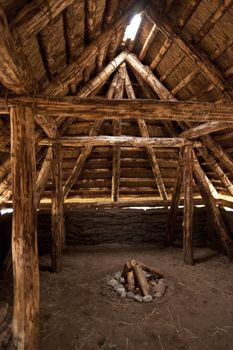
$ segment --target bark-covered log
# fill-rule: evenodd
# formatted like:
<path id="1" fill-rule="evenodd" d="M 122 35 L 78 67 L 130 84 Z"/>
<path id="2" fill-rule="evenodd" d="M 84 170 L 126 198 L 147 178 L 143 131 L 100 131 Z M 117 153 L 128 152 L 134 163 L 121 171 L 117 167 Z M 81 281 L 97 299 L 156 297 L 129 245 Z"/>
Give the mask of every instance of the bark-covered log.
<path id="1" fill-rule="evenodd" d="M 137 282 L 144 296 L 150 294 L 150 288 L 149 284 L 146 279 L 145 275 L 142 268 L 136 261 L 132 260 L 131 263 L 134 275 Z"/>

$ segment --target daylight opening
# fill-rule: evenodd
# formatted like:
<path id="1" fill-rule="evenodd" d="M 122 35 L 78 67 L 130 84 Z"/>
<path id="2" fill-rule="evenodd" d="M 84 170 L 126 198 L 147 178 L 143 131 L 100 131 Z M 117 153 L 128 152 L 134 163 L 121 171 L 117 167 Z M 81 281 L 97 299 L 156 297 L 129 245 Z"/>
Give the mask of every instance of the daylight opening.
<path id="1" fill-rule="evenodd" d="M 132 19 L 129 25 L 127 26 L 123 40 L 124 41 L 126 41 L 128 39 L 134 40 L 135 38 L 140 25 L 142 17 L 141 18 L 141 14 L 136 14 Z"/>

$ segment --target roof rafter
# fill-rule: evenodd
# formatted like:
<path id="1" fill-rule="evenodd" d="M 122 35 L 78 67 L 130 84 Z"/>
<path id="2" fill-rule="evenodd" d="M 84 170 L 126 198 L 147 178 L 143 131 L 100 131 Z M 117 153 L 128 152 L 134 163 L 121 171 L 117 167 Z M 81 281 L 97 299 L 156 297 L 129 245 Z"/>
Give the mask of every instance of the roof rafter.
<path id="1" fill-rule="evenodd" d="M 67 1 L 59 0 L 43 0 L 39 5 L 36 1 L 30 2 L 32 3 L 26 5 L 19 11 L 17 15 L 10 24 L 10 26 L 16 37 L 19 36 L 22 42 L 27 41 L 31 36 L 36 35 L 54 18 L 66 8 L 74 2 L 74 0 L 65 0 Z"/>
<path id="2" fill-rule="evenodd" d="M 190 139 L 194 139 L 204 135 L 207 135 L 214 132 L 225 129 L 226 128 L 232 128 L 233 126 L 231 123 L 227 123 L 211 122 L 206 122 L 190 128 L 182 132 L 180 135 L 182 137 Z"/>
<path id="3" fill-rule="evenodd" d="M 114 24 L 109 25 L 107 29 L 97 36 L 83 51 L 77 59 L 73 62 L 67 65 L 67 67 L 61 71 L 59 75 L 50 83 L 45 84 L 42 90 L 44 94 L 48 95 L 55 94 L 55 95 L 62 94 L 62 92 L 71 82 L 75 81 L 80 74 L 82 74 L 83 69 L 98 55 L 101 49 L 110 43 L 114 34 L 119 32 L 123 26 L 125 26 L 129 21 L 131 17 L 132 12 L 138 12 L 142 10 L 144 6 L 144 1 L 139 1 L 117 20 L 116 20 Z"/>
<path id="4" fill-rule="evenodd" d="M 1 5 L 0 7 L 0 38 L 1 36 L 0 45 L 0 54 L 1 58 L 0 71 L 0 79 L 4 86 L 9 89 L 17 93 L 27 93 L 37 91 L 37 84 L 35 79 L 24 57 L 21 56 L 17 50 L 12 36 L 8 25 L 7 18 Z"/>
<path id="5" fill-rule="evenodd" d="M 228 90 L 226 81 L 222 76 L 221 72 L 219 72 L 217 68 L 211 63 L 207 57 L 202 54 L 204 53 L 199 52 L 197 48 L 190 43 L 186 42 L 181 33 L 178 35 L 170 25 L 165 16 L 159 15 L 153 5 L 148 7 L 148 16 L 153 20 L 160 30 L 166 36 L 170 39 L 192 60 L 194 64 L 196 64 L 203 73 L 213 84 L 218 91 L 223 94 L 229 100 L 232 98 Z"/>

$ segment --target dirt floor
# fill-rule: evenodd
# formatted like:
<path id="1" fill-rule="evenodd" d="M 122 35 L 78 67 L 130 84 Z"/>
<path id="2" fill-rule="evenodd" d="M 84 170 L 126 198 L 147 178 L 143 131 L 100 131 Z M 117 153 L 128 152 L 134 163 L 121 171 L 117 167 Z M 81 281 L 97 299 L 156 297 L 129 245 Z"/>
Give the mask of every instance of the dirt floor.
<path id="1" fill-rule="evenodd" d="M 216 350 L 233 350 L 233 265 L 228 262 L 227 258 L 208 249 L 195 249 L 196 265 L 191 267 L 184 265 L 182 261 L 182 250 L 175 248 L 171 248 L 163 250 L 146 246 L 139 247 L 118 246 L 81 247 L 77 248 L 69 247 L 64 253 L 64 264 L 63 271 L 59 274 L 51 274 L 48 270 L 50 262 L 49 256 L 42 256 L 40 262 L 41 270 L 40 350 L 66 350 L 70 349 L 81 350 L 153 350 Z M 163 300 L 145 304 L 141 304 L 130 300 L 120 299 L 104 281 L 104 277 L 121 269 L 126 261 L 133 258 L 137 259 L 159 269 L 164 272 L 168 289 Z"/>

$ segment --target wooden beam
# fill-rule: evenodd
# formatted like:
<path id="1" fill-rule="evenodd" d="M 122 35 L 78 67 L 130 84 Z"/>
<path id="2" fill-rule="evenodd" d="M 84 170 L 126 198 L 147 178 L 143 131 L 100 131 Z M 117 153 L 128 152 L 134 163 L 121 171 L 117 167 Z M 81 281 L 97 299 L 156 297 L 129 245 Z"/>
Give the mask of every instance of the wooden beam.
<path id="1" fill-rule="evenodd" d="M 150 69 L 153 70 L 157 67 L 157 66 L 168 50 L 172 44 L 172 40 L 170 39 L 166 39 L 162 46 L 160 48 L 158 52 L 154 58 L 153 59 L 150 65 Z"/>
<path id="2" fill-rule="evenodd" d="M 231 95 L 229 93 L 227 89 L 227 85 L 225 80 L 222 76 L 221 72 L 217 70 L 215 66 L 200 52 L 198 51 L 196 47 L 194 48 L 191 43 L 187 42 L 181 33 L 177 34 L 169 24 L 165 16 L 162 16 L 156 9 L 156 8 L 150 5 L 148 8 L 148 15 L 155 23 L 158 27 L 161 32 L 170 39 L 174 41 L 172 42 L 177 45 L 193 63 L 196 66 L 200 69 L 207 78 L 215 87 L 219 92 L 223 94 L 229 100 L 231 99 Z"/>
<path id="3" fill-rule="evenodd" d="M 214 132 L 225 129 L 225 128 L 229 128 L 233 127 L 233 125 L 229 124 L 230 123 L 212 122 L 207 122 L 199 125 L 195 126 L 180 133 L 180 136 L 184 138 L 190 139 L 194 139 L 204 135 L 207 135 L 213 132 Z"/>
<path id="4" fill-rule="evenodd" d="M 201 155 L 205 160 L 207 164 L 216 174 L 231 195 L 233 195 L 233 185 L 231 181 L 227 175 L 224 172 L 220 166 L 216 161 L 214 157 L 208 152 L 207 148 L 201 148 L 200 147 L 199 152 Z"/>
<path id="5" fill-rule="evenodd" d="M 63 137 L 59 140 L 53 141 L 49 139 L 42 139 L 39 143 L 39 145 L 47 146 L 51 146 L 55 143 L 60 143 L 66 147 L 82 147 L 86 145 L 99 146 L 110 146 L 117 145 L 125 147 L 131 146 L 134 147 L 147 147 L 147 146 L 160 148 L 161 147 L 178 148 L 184 146 L 188 142 L 190 142 L 185 139 L 177 138 L 155 138 L 124 136 L 92 136 L 70 137 L 66 136 L 68 137 Z M 194 142 L 193 145 L 195 147 L 200 147 L 203 145 L 199 142 Z"/>
<path id="6" fill-rule="evenodd" d="M 45 115 L 36 115 L 34 118 L 36 123 L 41 127 L 49 138 L 55 138 L 59 137 L 59 133 L 57 129 L 57 124 L 55 120 Z"/>
<path id="7" fill-rule="evenodd" d="M 11 110 L 11 152 L 12 174 L 13 214 L 12 237 L 12 250 L 14 293 L 13 337 L 15 347 L 19 349 L 38 349 L 39 315 L 39 275 L 38 262 L 37 239 L 37 217 L 36 194 L 36 187 L 35 178 L 36 174 L 34 126 L 33 114 L 31 109 L 18 106 Z"/>
<path id="8" fill-rule="evenodd" d="M 63 186 L 63 193 L 64 199 L 68 196 L 69 192 L 74 184 L 77 180 L 82 170 L 87 159 L 91 153 L 93 146 L 91 145 L 86 145 L 85 147 L 79 156 L 75 165 L 70 175 Z M 90 131 L 89 135 L 90 137 L 94 136 L 98 134 L 103 122 L 101 121 L 95 121 Z"/>
<path id="9" fill-rule="evenodd" d="M 148 86 L 140 75 L 135 71 L 134 70 L 134 74 L 145 95 L 148 99 L 153 99 L 158 96 L 157 95 L 156 93 L 157 89 L 155 90 L 154 90 L 149 86 Z M 164 126 L 168 132 L 169 135 L 172 136 L 176 137 L 177 136 L 177 132 L 174 132 L 174 128 L 172 122 L 173 121 L 165 121 L 163 120 L 162 122 Z"/>
<path id="10" fill-rule="evenodd" d="M 201 139 L 204 143 L 218 160 L 226 167 L 231 174 L 233 174 L 233 161 L 232 159 L 223 149 L 215 140 L 208 135 L 206 135 L 204 139 L 205 140 Z"/>
<path id="11" fill-rule="evenodd" d="M 124 61 L 126 56 L 127 56 L 127 52 L 126 51 L 122 51 L 119 55 L 114 58 L 100 73 L 98 73 L 96 77 L 89 82 L 82 88 L 81 89 L 78 94 L 79 97 L 85 97 L 90 95 L 90 93 L 103 86 L 104 84 L 114 72 Z"/>
<path id="12" fill-rule="evenodd" d="M 195 154 L 194 155 L 194 169 L 195 177 L 199 183 L 199 188 L 204 201 L 212 217 L 214 222 L 216 225 L 217 233 L 222 241 L 228 255 L 232 260 L 233 254 L 233 244 L 232 240 L 222 219 L 214 198 L 213 195 L 214 191 L 216 191 L 212 184 L 208 179 L 201 168 L 201 167 Z M 158 91 L 159 97 L 163 98 L 164 94 L 160 93 L 161 89 L 159 87 Z M 223 151 L 224 158 L 228 163 L 228 159 Z M 208 138 L 212 140 L 209 135 L 201 138 L 204 139 Z M 164 87 L 163 85 L 163 89 L 167 89 Z M 174 102 L 169 102 L 172 103 Z"/>
<path id="13" fill-rule="evenodd" d="M 52 269 L 53 272 L 60 272 L 62 269 L 62 250 L 64 243 L 64 224 L 63 203 L 62 180 L 62 151 L 61 144 L 57 143 L 52 145 L 52 167 L 51 167 L 53 183 L 52 196 L 51 194 L 52 200 L 51 224 L 52 240 L 52 249 L 51 251 Z"/>
<path id="14" fill-rule="evenodd" d="M 26 5 L 17 13 L 16 17 L 12 20 L 10 24 L 12 31 L 16 30 L 15 31 L 15 37 L 19 36 L 24 45 L 24 42 L 28 40 L 33 36 L 36 36 L 50 21 L 60 14 L 63 10 L 74 2 L 74 0 L 65 0 L 67 1 L 59 0 L 43 0 L 39 3 L 35 2 L 30 2 L 32 3 Z"/>
<path id="15" fill-rule="evenodd" d="M 179 82 L 179 84 L 174 87 L 171 91 L 172 94 L 175 95 L 179 92 L 186 86 L 200 73 L 199 68 L 194 68 L 194 70 L 183 79 Z"/>
<path id="16" fill-rule="evenodd" d="M 113 202 L 118 202 L 119 200 L 120 180 L 120 176 L 121 154 L 121 147 L 118 145 L 113 145 L 113 157 L 112 176 L 112 180 L 111 197 Z M 126 63 L 122 64 L 118 70 L 118 76 L 117 83 L 115 89 L 115 99 L 121 99 L 123 98 L 125 83 L 125 64 Z M 118 119 L 113 121 L 113 136 L 121 136 L 122 128 L 122 123 L 121 119 Z"/>
<path id="17" fill-rule="evenodd" d="M 231 195 L 233 194 L 233 185 L 231 181 L 228 177 L 224 172 L 220 166 L 216 161 L 214 156 L 213 156 L 204 148 L 200 149 L 199 150 L 199 151 L 201 155 L 206 161 L 209 166 L 216 174 Z M 184 137 L 190 136 L 189 131 L 193 129 L 191 129 L 185 131 L 180 134 Z M 208 140 L 206 136 L 202 136 L 201 139 L 204 145 L 208 144 Z M 216 127 L 216 125 L 206 125 L 207 129 L 211 130 L 212 127 Z M 192 125 L 189 123 L 187 123 L 187 126 L 189 127 Z M 212 154 L 218 153 L 218 147 L 215 153 Z M 212 140 L 210 137 L 210 144 Z M 184 126 L 186 129 L 186 124 Z M 194 129 L 194 135 L 196 130 L 195 131 Z M 187 134 L 185 134 L 186 132 L 187 131 Z"/>
<path id="18" fill-rule="evenodd" d="M 64 200 L 68 195 L 69 193 L 75 182 L 76 182 L 82 171 L 85 163 L 87 159 L 90 155 L 92 151 L 93 147 L 94 146 L 87 145 L 83 150 L 78 158 L 72 171 L 70 175 L 63 186 L 63 192 Z M 107 95 L 106 97 L 110 99 L 114 96 L 116 86 L 118 78 L 118 72 L 113 79 L 108 90 Z M 102 119 L 101 121 L 95 121 L 90 131 L 89 136 L 97 136 L 103 123 Z"/>
<path id="19" fill-rule="evenodd" d="M 119 47 L 122 42 L 127 25 L 124 25 L 121 30 L 119 30 L 117 34 L 116 32 L 112 38 L 112 41 L 110 42 L 108 50 L 107 57 L 109 61 L 113 59 L 114 58 Z"/>
<path id="20" fill-rule="evenodd" d="M 162 177 L 157 160 L 156 154 L 153 148 L 151 147 L 146 147 L 148 156 L 155 178 L 156 183 L 160 193 L 161 197 L 165 200 L 167 199 L 167 194 L 165 186 Z M 132 86 L 129 76 L 125 67 L 125 87 L 127 95 L 129 99 L 135 99 L 136 97 L 135 93 Z M 150 136 L 145 121 L 142 119 L 137 119 L 137 123 L 140 131 L 141 137 L 148 137 Z"/>
<path id="21" fill-rule="evenodd" d="M 81 117 L 85 119 L 131 119 L 140 118 L 154 120 L 168 120 L 202 122 L 213 121 L 228 122 L 233 123 L 233 103 L 228 103 L 220 104 L 201 102 L 184 102 L 178 101 L 172 96 L 173 100 L 165 101 L 142 99 L 129 100 L 125 99 L 121 100 L 110 100 L 82 98 L 73 97 L 69 96 L 61 98 L 53 97 L 46 98 L 38 97 L 33 98 L 25 96 L 23 97 L 8 97 L 8 106 L 13 107 L 18 104 L 30 107 L 34 107 L 34 115 L 48 115 L 52 117 L 63 116 L 76 119 Z M 0 110 L 6 111 L 5 100 L 0 97 Z"/>
<path id="22" fill-rule="evenodd" d="M 213 153 L 219 160 L 223 162 L 223 163 L 232 174 L 233 172 L 233 162 L 231 159 L 223 150 L 210 136 L 206 135 L 201 137 L 201 140 L 205 146 L 209 147 L 209 149 L 211 149 Z M 166 93 L 170 93 L 171 99 L 172 97 L 174 101 L 178 101 L 177 100 L 163 85 L 153 74 L 153 81 L 155 81 L 153 88 L 160 98 L 163 99 L 166 94 Z M 225 128 L 226 124 L 226 123 L 217 123 L 213 124 L 206 124 L 202 126 L 198 126 L 193 128 L 194 133 L 196 132 L 198 133 L 204 129 L 208 130 L 212 127 L 214 127 L 221 128 L 221 124 L 223 124 Z M 169 132 L 170 128 L 171 130 L 171 135 L 174 135 L 173 129 L 171 124 L 169 124 L 167 128 Z M 183 137 L 186 137 L 193 136 L 188 134 L 189 133 L 188 131 L 184 131 Z M 137 58 L 133 57 L 135 62 L 134 66 L 137 67 L 138 61 L 137 63 Z M 219 176 L 221 168 L 219 166 L 218 172 L 218 176 Z M 191 125 L 189 122 L 188 124 L 187 124 L 191 129 Z M 149 76 L 150 75 L 154 73 L 148 72 Z M 224 177 L 221 176 L 221 178 L 227 181 Z M 142 66 L 141 71 L 144 70 Z M 146 81 L 147 81 L 146 77 L 144 77 Z M 230 190 L 229 184 L 227 188 L 229 188 Z M 146 67 L 144 67 L 145 71 Z M 230 126 L 229 123 L 228 126 Z M 206 122 L 209 123 L 211 122 Z"/>
<path id="23" fill-rule="evenodd" d="M 192 144 L 184 146 L 183 152 L 183 178 L 184 200 L 184 206 L 183 229 L 183 257 L 184 263 L 189 265 L 193 265 L 193 207 L 193 160 L 192 156 L 193 152 L 192 148 Z"/>
<path id="24" fill-rule="evenodd" d="M 0 45 L 0 54 L 1 58 L 0 65 L 0 80 L 5 87 L 17 93 L 22 93 L 20 94 L 36 91 L 37 87 L 36 81 L 27 63 L 25 58 L 21 57 L 15 46 L 14 40 L 11 34 L 8 24 L 7 19 L 2 6 L 0 6 L 0 38 L 1 36 Z"/>
<path id="25" fill-rule="evenodd" d="M 153 26 L 149 34 L 146 39 L 140 52 L 138 57 L 140 61 L 143 61 L 146 56 L 148 51 L 150 47 L 150 46 L 154 40 L 155 37 L 158 32 L 158 29 L 156 25 L 154 23 Z"/>
<path id="26" fill-rule="evenodd" d="M 41 195 L 44 190 L 50 174 L 51 172 L 52 153 L 52 152 L 51 148 L 48 148 L 48 149 L 43 162 L 39 173 L 37 177 L 36 185 L 37 193 L 37 205 L 39 206 Z"/>
<path id="27" fill-rule="evenodd" d="M 130 66 L 132 70 L 137 72 L 152 88 L 155 91 L 159 91 L 159 92 L 161 96 L 164 100 L 174 100 L 174 98 L 171 93 L 169 93 L 154 75 L 151 70 L 146 67 L 140 62 L 136 56 L 136 55 L 130 53 L 126 56 L 125 60 Z"/>
<path id="28" fill-rule="evenodd" d="M 212 218 L 214 225 L 216 229 L 216 232 L 225 250 L 231 261 L 233 258 L 233 242 L 231 237 L 228 231 L 222 218 L 219 210 L 213 197 L 208 184 L 204 173 L 200 166 L 200 164 L 194 160 L 195 168 L 194 175 L 204 202 L 209 214 Z"/>
<path id="29" fill-rule="evenodd" d="M 185 25 L 193 14 L 199 5 L 202 0 L 192 0 L 186 5 L 185 9 L 179 18 L 178 22 L 178 26 L 181 28 L 185 26 Z"/>
<path id="30" fill-rule="evenodd" d="M 110 43 L 114 34 L 119 32 L 120 29 L 128 23 L 130 19 L 133 12 L 137 13 L 143 9 L 144 5 L 144 1 L 139 1 L 126 12 L 113 24 L 108 26 L 109 27 L 105 30 L 94 40 L 86 47 L 76 60 L 66 66 L 56 78 L 50 83 L 44 85 L 43 89 L 43 93 L 47 95 L 57 95 L 61 94 L 68 85 L 74 81 L 79 77 L 83 70 L 99 53 L 101 49 Z"/>
<path id="31" fill-rule="evenodd" d="M 179 155 L 179 162 L 176 175 L 176 179 L 173 191 L 171 204 L 169 214 L 169 218 L 168 216 L 165 234 L 165 245 L 171 245 L 174 239 L 174 233 L 175 223 L 178 211 L 179 202 L 180 202 L 182 184 L 183 176 L 183 153 L 181 148 Z"/>
<path id="32" fill-rule="evenodd" d="M 64 204 L 64 212 L 75 209 L 90 208 L 112 208 L 117 207 L 121 208 L 134 207 L 139 207 L 144 208 L 146 207 L 152 209 L 157 209 L 157 210 L 166 208 L 171 205 L 171 200 L 160 200 L 159 198 L 146 200 L 136 199 L 131 200 L 122 200 L 118 202 L 114 202 L 107 200 L 103 200 L 97 201 L 99 200 L 91 201 L 87 202 L 86 198 L 83 202 L 76 202 L 66 201 Z M 43 201 L 40 205 L 40 210 L 51 210 L 51 202 L 43 203 Z M 200 198 L 194 198 L 194 205 L 203 205 L 203 200 Z M 180 205 L 183 205 L 183 199 L 180 200 Z"/>
<path id="33" fill-rule="evenodd" d="M 89 42 L 93 40 L 94 39 L 96 35 L 95 31 L 97 19 L 97 4 L 96 0 L 87 0 L 86 3 L 86 23 L 88 38 Z"/>
<path id="34" fill-rule="evenodd" d="M 231 0 L 224 0 L 222 3 L 210 17 L 203 25 L 202 27 L 194 37 L 193 37 L 192 41 L 196 44 L 202 40 L 202 39 L 214 26 L 226 12 L 231 6 L 233 3 L 233 1 Z"/>
<path id="35" fill-rule="evenodd" d="M 117 202 L 119 199 L 120 179 L 120 164 L 121 158 L 120 160 L 121 154 L 121 147 L 118 145 L 113 145 L 113 165 L 112 182 L 111 197 L 114 202 Z M 118 120 L 117 121 L 113 121 L 113 136 L 117 136 L 121 135 L 121 122 L 122 121 Z"/>

